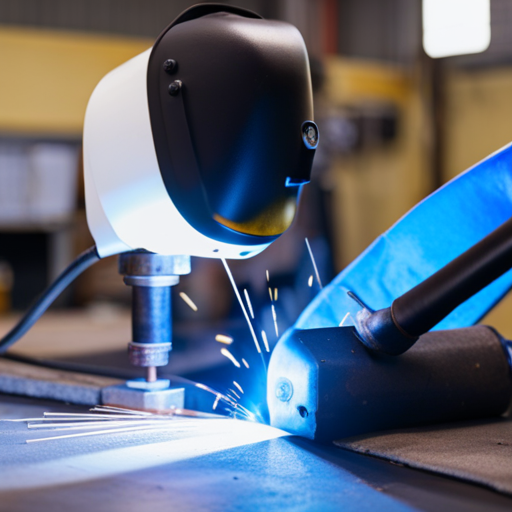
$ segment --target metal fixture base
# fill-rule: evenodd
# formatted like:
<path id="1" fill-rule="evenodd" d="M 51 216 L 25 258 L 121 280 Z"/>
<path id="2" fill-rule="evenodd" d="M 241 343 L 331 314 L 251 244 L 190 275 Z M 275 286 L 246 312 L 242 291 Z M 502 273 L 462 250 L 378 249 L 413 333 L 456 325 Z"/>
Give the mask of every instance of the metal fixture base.
<path id="1" fill-rule="evenodd" d="M 106 405 L 153 411 L 161 411 L 184 408 L 185 392 L 184 388 L 169 388 L 161 390 L 149 391 L 134 388 L 125 384 L 107 387 L 102 390 L 102 403 Z"/>

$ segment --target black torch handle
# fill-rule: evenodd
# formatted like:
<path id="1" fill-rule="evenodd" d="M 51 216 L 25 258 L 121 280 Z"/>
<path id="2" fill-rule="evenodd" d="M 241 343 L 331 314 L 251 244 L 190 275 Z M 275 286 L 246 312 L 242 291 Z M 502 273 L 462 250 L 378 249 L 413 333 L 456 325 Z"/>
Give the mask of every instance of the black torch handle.
<path id="1" fill-rule="evenodd" d="M 397 326 L 411 337 L 419 336 L 429 331 L 458 306 L 481 290 L 512 268 L 512 217 L 480 241 L 441 269 L 394 301 L 391 308 L 393 320 Z"/>
<path id="2" fill-rule="evenodd" d="M 410 349 L 418 339 L 436 325 L 458 306 L 512 268 L 512 217 L 503 224 L 465 252 L 428 278 L 395 300 L 390 307 L 368 314 L 358 315 L 357 328 L 360 340 L 371 350 L 393 355 L 399 355 Z"/>

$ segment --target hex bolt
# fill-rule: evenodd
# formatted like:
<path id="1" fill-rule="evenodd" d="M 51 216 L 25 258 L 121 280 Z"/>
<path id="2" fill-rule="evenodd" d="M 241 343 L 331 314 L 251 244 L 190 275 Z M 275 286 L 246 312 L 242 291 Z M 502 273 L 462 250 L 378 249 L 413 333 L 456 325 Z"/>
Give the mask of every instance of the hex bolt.
<path id="1" fill-rule="evenodd" d="M 285 402 L 289 401 L 293 394 L 293 386 L 291 382 L 286 378 L 282 377 L 276 382 L 275 393 L 276 396 L 280 401 Z"/>
<path id="2" fill-rule="evenodd" d="M 176 96 L 179 92 L 182 86 L 182 82 L 180 80 L 176 80 L 170 84 L 168 90 L 169 94 L 172 96 Z"/>
<path id="3" fill-rule="evenodd" d="M 168 73 L 172 73 L 175 71 L 176 71 L 177 66 L 177 62 L 173 59 L 167 59 L 164 63 L 163 65 L 163 69 Z"/>

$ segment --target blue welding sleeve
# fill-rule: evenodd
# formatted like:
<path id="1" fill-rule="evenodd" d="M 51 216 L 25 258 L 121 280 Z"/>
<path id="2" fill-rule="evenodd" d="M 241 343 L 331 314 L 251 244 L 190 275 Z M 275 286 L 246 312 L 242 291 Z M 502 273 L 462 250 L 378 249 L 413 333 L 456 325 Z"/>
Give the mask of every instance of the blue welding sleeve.
<path id="1" fill-rule="evenodd" d="M 418 204 L 376 240 L 313 299 L 296 322 L 295 328 L 333 327 L 338 324 L 349 311 L 354 317 L 360 306 L 347 296 L 347 290 L 353 291 L 368 307 L 376 310 L 390 306 L 395 299 L 428 277 L 472 246 L 512 216 L 512 144 L 509 144 L 449 182 Z M 512 285 L 512 271 L 509 271 L 456 309 L 433 329 L 447 329 L 469 326 L 477 322 L 505 295 Z"/>

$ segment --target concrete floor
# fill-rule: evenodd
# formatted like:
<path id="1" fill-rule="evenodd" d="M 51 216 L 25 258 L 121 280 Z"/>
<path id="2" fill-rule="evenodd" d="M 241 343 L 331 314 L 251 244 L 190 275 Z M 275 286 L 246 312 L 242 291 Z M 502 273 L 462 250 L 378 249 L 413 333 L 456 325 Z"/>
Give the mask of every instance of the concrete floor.
<path id="1" fill-rule="evenodd" d="M 188 420 L 177 420 L 168 431 L 123 433 L 29 444 L 25 440 L 48 435 L 27 430 L 25 423 L 0 423 L 0 510 L 12 512 L 25 511 L 140 511 L 144 510 L 215 511 L 289 510 L 298 511 L 405 511 L 409 510 L 442 511 L 503 511 L 512 509 L 512 499 L 485 489 L 345 451 L 331 446 L 324 446 L 290 436 L 271 427 L 232 420 Z M 48 410 L 81 411 L 85 409 L 56 403 L 2 396 L 0 402 L 0 418 L 38 417 Z"/>

